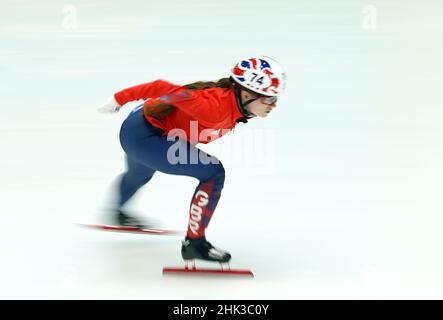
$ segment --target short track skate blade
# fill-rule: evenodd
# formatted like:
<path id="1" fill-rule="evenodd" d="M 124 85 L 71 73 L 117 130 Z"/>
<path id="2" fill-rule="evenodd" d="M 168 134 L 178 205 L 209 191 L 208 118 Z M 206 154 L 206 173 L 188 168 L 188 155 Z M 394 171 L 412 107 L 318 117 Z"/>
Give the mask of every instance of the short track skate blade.
<path id="1" fill-rule="evenodd" d="M 126 227 L 116 226 L 106 225 L 84 224 L 80 224 L 80 226 L 96 229 L 107 231 L 121 232 L 132 233 L 146 234 L 159 235 L 170 235 L 179 234 L 182 232 L 175 230 L 153 229 L 142 229 L 134 227 Z"/>
<path id="2" fill-rule="evenodd" d="M 192 274 L 196 275 L 200 274 L 205 275 L 224 275 L 243 276 L 254 277 L 253 273 L 249 270 L 235 269 L 220 269 L 198 268 L 175 267 L 174 267 L 163 267 L 163 275 L 174 274 Z"/>

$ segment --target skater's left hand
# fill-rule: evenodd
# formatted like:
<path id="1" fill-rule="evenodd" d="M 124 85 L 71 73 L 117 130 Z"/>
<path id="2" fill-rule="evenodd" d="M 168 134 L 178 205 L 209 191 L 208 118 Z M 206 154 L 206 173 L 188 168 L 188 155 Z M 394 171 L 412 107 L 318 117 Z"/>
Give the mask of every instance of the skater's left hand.
<path id="1" fill-rule="evenodd" d="M 115 99 L 115 97 L 113 96 L 111 96 L 106 103 L 105 103 L 98 108 L 98 112 L 103 113 L 115 113 L 119 111 L 121 107 Z"/>

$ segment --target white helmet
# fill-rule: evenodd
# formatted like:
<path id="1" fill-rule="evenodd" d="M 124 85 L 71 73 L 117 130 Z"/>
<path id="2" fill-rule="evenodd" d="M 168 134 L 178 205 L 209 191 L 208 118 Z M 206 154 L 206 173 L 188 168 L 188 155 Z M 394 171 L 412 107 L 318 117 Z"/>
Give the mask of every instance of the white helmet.
<path id="1" fill-rule="evenodd" d="M 271 58 L 264 56 L 256 56 L 242 60 L 234 66 L 231 72 L 231 76 L 235 82 L 247 89 L 266 96 L 277 96 L 285 89 L 286 76 L 280 64 Z"/>

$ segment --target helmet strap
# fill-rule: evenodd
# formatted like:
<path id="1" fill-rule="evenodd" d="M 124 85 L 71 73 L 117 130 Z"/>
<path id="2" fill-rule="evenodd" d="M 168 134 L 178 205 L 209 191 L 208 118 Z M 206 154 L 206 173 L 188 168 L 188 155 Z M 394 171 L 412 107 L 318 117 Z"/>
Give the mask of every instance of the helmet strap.
<path id="1" fill-rule="evenodd" d="M 255 115 L 251 114 L 245 107 L 249 104 L 258 99 L 259 98 L 250 99 L 245 102 L 242 102 L 241 95 L 241 88 L 240 88 L 237 86 L 235 86 L 235 94 L 239 108 L 240 112 L 248 119 L 255 117 Z"/>
<path id="2" fill-rule="evenodd" d="M 255 117 L 255 115 L 251 114 L 246 108 L 247 105 L 259 99 L 257 98 L 253 98 L 255 99 L 250 99 L 243 103 L 242 104 L 243 111 L 246 115 L 246 116 L 250 118 Z"/>

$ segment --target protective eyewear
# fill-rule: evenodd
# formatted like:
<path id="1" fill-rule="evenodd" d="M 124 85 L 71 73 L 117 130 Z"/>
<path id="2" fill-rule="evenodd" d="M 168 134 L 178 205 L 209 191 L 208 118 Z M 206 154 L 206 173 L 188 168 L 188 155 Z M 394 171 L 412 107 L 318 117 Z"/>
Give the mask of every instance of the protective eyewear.
<path id="1" fill-rule="evenodd" d="M 264 96 L 260 97 L 261 102 L 268 105 L 272 105 L 277 102 L 277 97 L 275 96 Z"/>

